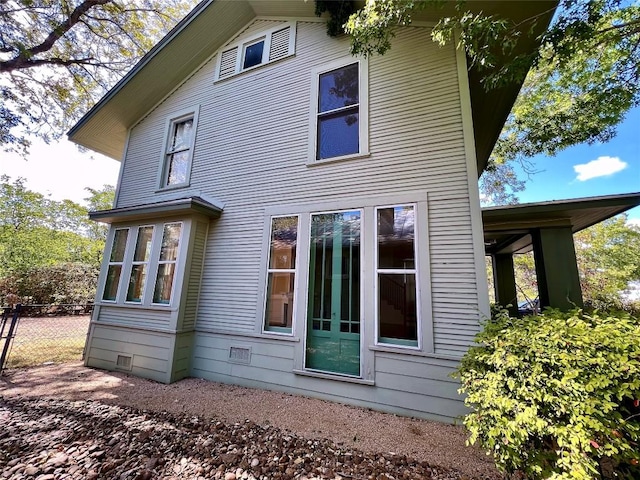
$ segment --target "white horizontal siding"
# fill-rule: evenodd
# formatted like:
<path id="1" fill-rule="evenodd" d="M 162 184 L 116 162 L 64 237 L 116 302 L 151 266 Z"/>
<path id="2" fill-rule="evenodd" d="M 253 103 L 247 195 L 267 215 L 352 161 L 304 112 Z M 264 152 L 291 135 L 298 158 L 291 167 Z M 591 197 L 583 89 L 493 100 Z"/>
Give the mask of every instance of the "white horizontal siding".
<path id="1" fill-rule="evenodd" d="M 194 238 L 191 255 L 191 262 L 189 276 L 186 280 L 186 296 L 184 313 L 182 321 L 182 329 L 187 330 L 192 330 L 195 326 L 197 309 L 200 293 L 200 283 L 202 275 L 208 228 L 208 224 L 204 222 L 195 222 L 195 229 Z"/>
<path id="2" fill-rule="evenodd" d="M 216 381 L 297 393 L 400 414 L 432 419 L 451 423 L 466 412 L 463 402 L 457 391 L 460 384 L 449 376 L 457 365 L 456 361 L 408 356 L 397 354 L 376 352 L 376 382 L 374 386 L 333 381 L 297 375 L 292 372 L 294 351 L 293 345 L 272 340 L 216 335 L 198 332 L 195 342 L 192 369 L 192 375 Z M 237 364 L 229 361 L 229 348 L 238 345 L 251 347 L 251 364 Z"/>
<path id="3" fill-rule="evenodd" d="M 454 47 L 439 48 L 431 42 L 428 28 L 400 29 L 389 54 L 369 59 L 369 95 L 370 157 L 307 167 L 311 69 L 348 55 L 348 38 L 328 38 L 323 23 L 299 22 L 295 57 L 213 84 L 215 62 L 208 62 L 132 131 L 118 204 L 122 207 L 171 198 L 177 195 L 206 194 L 226 202 L 223 216 L 211 224 L 201 288 L 197 325 L 201 328 L 240 332 L 254 331 L 261 313 L 256 310 L 265 207 L 269 206 L 396 194 L 412 190 L 428 191 L 432 303 L 435 353 L 460 355 L 473 338 L 473 329 L 456 329 L 456 317 L 465 325 L 478 325 L 476 279 L 471 230 L 467 172 Z M 189 105 L 201 106 L 189 188 L 177 192 L 155 193 L 166 118 Z M 262 24 L 245 34 L 264 29 Z"/>
<path id="4" fill-rule="evenodd" d="M 152 379 L 163 382 L 168 382 L 171 360 L 172 341 L 171 336 L 149 332 L 135 331 L 124 328 L 92 324 L 85 362 L 87 366 L 95 367 L 113 371 L 118 369 L 116 363 L 118 355 L 130 356 L 132 360 L 131 373 L 138 376 Z"/>
<path id="5" fill-rule="evenodd" d="M 171 311 L 155 309 L 147 309 L 134 307 L 120 306 L 101 306 L 96 320 L 100 322 L 140 328 L 154 328 L 165 329 L 169 328 L 172 314 Z"/>

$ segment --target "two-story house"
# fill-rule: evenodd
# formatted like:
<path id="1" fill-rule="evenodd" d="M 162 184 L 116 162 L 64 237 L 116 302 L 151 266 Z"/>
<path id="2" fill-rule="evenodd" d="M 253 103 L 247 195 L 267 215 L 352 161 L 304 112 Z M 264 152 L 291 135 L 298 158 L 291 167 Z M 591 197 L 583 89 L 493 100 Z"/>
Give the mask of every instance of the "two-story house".
<path id="1" fill-rule="evenodd" d="M 315 17 L 313 1 L 205 0 L 170 33 L 69 132 L 72 141 L 122 161 L 114 209 L 92 213 L 92 219 L 111 223 L 86 350 L 85 365 L 126 372 L 168 383 L 187 376 L 308 395 L 392 412 L 449 421 L 465 411 L 454 380 L 449 378 L 489 311 L 482 225 L 477 180 L 518 91 L 519 84 L 487 93 L 463 54 L 452 43 L 442 48 L 431 40 L 430 29 L 439 12 L 424 12 L 412 26 L 399 29 L 391 50 L 383 56 L 362 58 L 349 55 L 349 37 L 327 37 L 325 20 Z M 547 23 L 556 1 L 471 2 L 472 8 L 492 10 L 518 20 L 539 13 Z"/>

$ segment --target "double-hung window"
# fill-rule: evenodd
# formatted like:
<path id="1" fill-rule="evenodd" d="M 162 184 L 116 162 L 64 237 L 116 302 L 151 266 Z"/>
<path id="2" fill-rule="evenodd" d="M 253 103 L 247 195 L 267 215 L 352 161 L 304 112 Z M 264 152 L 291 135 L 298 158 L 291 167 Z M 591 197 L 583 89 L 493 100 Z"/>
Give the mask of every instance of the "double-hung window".
<path id="1" fill-rule="evenodd" d="M 128 302 L 142 303 L 143 298 L 144 289 L 149 266 L 149 262 L 153 237 L 154 226 L 144 226 L 138 228 L 136 244 L 131 269 L 129 284 L 126 300 Z"/>
<path id="2" fill-rule="evenodd" d="M 331 159 L 368 153 L 367 119 L 368 115 L 367 106 L 368 89 L 367 84 L 367 64 L 365 60 L 359 60 L 346 63 L 333 64 L 327 68 L 315 70 L 312 96 L 313 102 L 311 123 L 311 139 L 312 157 L 314 161 Z"/>
<path id="3" fill-rule="evenodd" d="M 415 239 L 415 205 L 402 205 L 376 208 L 377 225 L 376 238 L 376 274 L 378 343 L 414 347 L 418 347 L 418 304 L 416 278 L 417 279 Z"/>
<path id="4" fill-rule="evenodd" d="M 169 120 L 168 125 L 160 178 L 160 188 L 164 188 L 184 186 L 188 185 L 190 180 L 191 165 L 195 140 L 198 113 L 196 108 L 187 112 L 184 112 Z"/>
<path id="5" fill-rule="evenodd" d="M 171 223 L 164 225 L 163 236 L 160 253 L 153 299 L 153 303 L 160 304 L 168 304 L 170 303 L 177 262 L 182 223 Z"/>
<path id="6" fill-rule="evenodd" d="M 115 230 L 109 261 L 102 299 L 109 301 L 116 301 L 117 297 L 121 274 L 123 266 L 127 242 L 129 230 L 127 227 Z"/>
<path id="7" fill-rule="evenodd" d="M 271 222 L 265 308 L 265 330 L 283 333 L 291 333 L 293 324 L 295 295 L 298 227 L 298 216 L 285 216 L 283 217 L 272 217 Z"/>

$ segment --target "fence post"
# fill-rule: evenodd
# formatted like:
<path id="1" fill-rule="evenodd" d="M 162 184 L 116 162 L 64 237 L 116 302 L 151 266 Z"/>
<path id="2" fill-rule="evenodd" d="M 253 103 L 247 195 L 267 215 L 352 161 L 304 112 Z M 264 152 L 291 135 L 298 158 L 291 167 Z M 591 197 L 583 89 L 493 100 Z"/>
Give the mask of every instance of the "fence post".
<path id="1" fill-rule="evenodd" d="M 7 358 L 10 345 L 13 338 L 15 330 L 18 320 L 21 308 L 21 304 L 17 304 L 14 311 L 9 328 L 7 335 L 4 339 L 4 343 L 2 353 L 0 356 L 0 373 L 3 371 Z"/>

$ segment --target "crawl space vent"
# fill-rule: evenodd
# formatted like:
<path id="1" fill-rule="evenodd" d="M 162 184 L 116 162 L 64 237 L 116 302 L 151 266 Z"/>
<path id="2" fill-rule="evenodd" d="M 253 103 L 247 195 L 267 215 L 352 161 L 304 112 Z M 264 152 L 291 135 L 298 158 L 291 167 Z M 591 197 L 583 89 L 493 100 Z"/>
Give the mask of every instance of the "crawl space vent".
<path id="1" fill-rule="evenodd" d="M 122 355 L 118 355 L 117 357 L 116 364 L 116 368 L 123 370 L 131 370 L 132 364 L 132 357 L 130 356 Z"/>
<path id="2" fill-rule="evenodd" d="M 238 363 L 249 364 L 251 355 L 251 348 L 247 347 L 231 346 L 229 352 L 229 360 L 233 362 Z"/>

